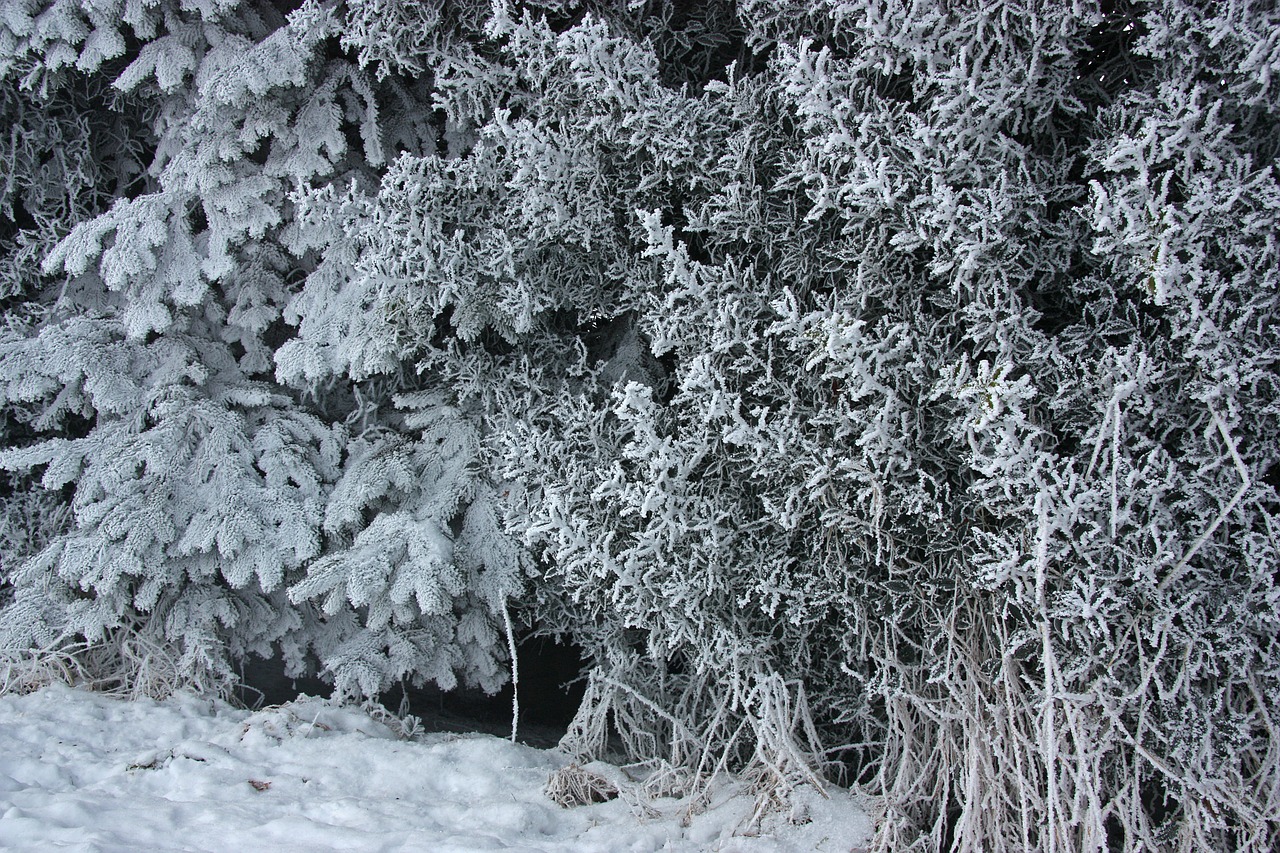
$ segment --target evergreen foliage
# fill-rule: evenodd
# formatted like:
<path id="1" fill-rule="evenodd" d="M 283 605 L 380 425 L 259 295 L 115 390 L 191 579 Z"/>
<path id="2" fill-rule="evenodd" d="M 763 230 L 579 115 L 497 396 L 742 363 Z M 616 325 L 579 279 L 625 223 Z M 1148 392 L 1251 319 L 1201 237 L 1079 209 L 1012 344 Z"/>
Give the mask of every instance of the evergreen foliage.
<path id="1" fill-rule="evenodd" d="M 700 792 L 707 775 L 729 766 L 758 775 L 764 800 L 825 772 L 881 797 L 880 850 L 1271 850 L 1280 836 L 1280 475 L 1280 175 L 1280 12 L 1260 1 L 767 0 L 309 1 L 288 12 L 241 0 L 23 0 L 0 13 L 0 111 L 11 119 L 0 198 L 0 370 L 4 648 L 88 647 L 109 677 L 133 677 L 139 647 L 168 660 L 173 682 L 225 687 L 239 657 L 282 653 L 295 671 L 315 665 L 346 695 L 376 695 L 401 680 L 500 687 L 513 628 L 570 636 L 592 660 L 586 698 L 564 744 L 589 759 L 616 733 L 659 791 Z"/>
<path id="2" fill-rule="evenodd" d="M 3 68 L 14 114 L 53 126 L 42 141 L 56 151 L 51 161 L 16 132 L 11 192 L 26 213 L 11 215 L 18 247 L 9 257 L 7 326 L 0 351 L 9 445 L 0 462 L 14 473 L 37 470 L 42 488 L 68 494 L 72 522 L 65 532 L 6 553 L 6 579 L 13 589 L 4 629 L 10 647 L 78 642 L 116 650 L 119 667 L 138 642 L 166 660 L 161 688 L 179 681 L 225 690 L 240 656 L 281 654 L 294 672 L 316 663 L 346 692 L 374 694 L 401 680 L 476 683 L 495 690 L 507 646 L 492 640 L 508 595 L 520 588 L 520 561 L 482 510 L 466 513 L 471 496 L 480 493 L 484 474 L 467 468 L 474 431 L 438 413 L 383 422 L 368 415 L 389 392 L 315 381 L 290 389 L 275 377 L 275 353 L 289 337 L 294 284 L 316 266 L 307 241 L 322 242 L 325 231 L 300 236 L 294 194 L 307 187 L 374 181 L 396 148 L 435 145 L 419 88 L 411 79 L 379 82 L 333 48 L 341 25 L 337 9 L 308 2 L 284 17 L 269 5 L 61 3 L 6 6 Z M 419 451 L 395 488 L 378 492 L 378 446 L 402 446 L 430 421 L 423 442 L 447 433 L 446 462 Z M 406 546 L 414 559 L 366 562 L 367 540 L 411 515 L 424 527 Z M 358 565 L 364 581 L 330 584 L 322 608 L 310 602 L 333 565 Z M 464 550 L 433 540 L 455 515 L 464 519 Z M 7 520 L 30 505 L 35 491 L 15 495 Z M 386 586 L 401 626 L 390 628 Z M 422 479 L 433 467 L 445 467 L 437 482 Z"/>

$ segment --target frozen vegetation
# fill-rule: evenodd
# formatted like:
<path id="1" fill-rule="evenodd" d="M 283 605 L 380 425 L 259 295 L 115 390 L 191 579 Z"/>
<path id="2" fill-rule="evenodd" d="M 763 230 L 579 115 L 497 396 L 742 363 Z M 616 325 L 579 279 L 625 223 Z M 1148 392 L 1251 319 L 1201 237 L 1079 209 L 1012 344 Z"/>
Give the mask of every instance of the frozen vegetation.
<path id="1" fill-rule="evenodd" d="M 197 704 L 148 705 L 174 691 L 229 698 L 245 661 L 276 658 L 353 706 L 407 687 L 496 692 L 519 676 L 522 647 L 554 637 L 582 649 L 584 698 L 562 744 L 564 761 L 631 761 L 647 787 L 695 806 L 734 773 L 764 813 L 784 816 L 832 783 L 874 802 L 873 851 L 1274 851 L 1280 838 L 1280 8 L 1260 0 L 0 0 L 0 668 L 7 714 L 71 693 L 23 692 L 58 679 L 140 700 L 129 707 L 76 695 L 75 708 L 175 720 Z M 193 723 L 235 755 L 124 773 L 87 742 L 84 765 L 142 787 L 187 772 L 244 803 L 308 803 L 286 774 L 260 793 L 239 776 L 311 745 L 311 737 L 235 749 L 229 710 Z M 423 775 L 483 753 L 539 773 L 557 759 L 482 740 L 414 746 Z M 548 824 L 584 845 L 592 807 Z M 18 786 L 73 787 L 64 763 Z M 533 786 L 510 819 L 542 826 Z M 393 744 L 342 736 L 382 756 Z"/>

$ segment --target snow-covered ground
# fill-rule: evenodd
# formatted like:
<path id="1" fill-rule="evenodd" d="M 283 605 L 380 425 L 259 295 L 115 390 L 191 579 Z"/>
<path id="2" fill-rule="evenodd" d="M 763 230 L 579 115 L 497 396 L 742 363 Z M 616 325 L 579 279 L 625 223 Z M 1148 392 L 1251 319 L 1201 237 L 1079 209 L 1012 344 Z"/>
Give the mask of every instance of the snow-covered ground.
<path id="1" fill-rule="evenodd" d="M 591 769 L 623 786 L 623 797 L 592 805 L 562 809 L 543 792 L 550 775 L 569 763 L 565 756 L 485 735 L 421 734 L 407 740 L 363 712 L 308 698 L 255 713 L 188 696 L 163 701 L 126 701 L 54 684 L 30 695 L 0 696 L 0 849 L 42 851 L 428 851 L 432 853 L 483 851 L 857 851 L 867 842 L 871 823 L 851 796 L 834 788 L 826 800 L 814 793 L 799 803 L 800 823 L 780 814 L 765 818 L 758 836 L 743 835 L 754 804 L 734 782 L 721 785 L 709 809 L 681 825 L 682 803 L 660 799 L 643 805 L 614 768 L 591 764 Z"/>

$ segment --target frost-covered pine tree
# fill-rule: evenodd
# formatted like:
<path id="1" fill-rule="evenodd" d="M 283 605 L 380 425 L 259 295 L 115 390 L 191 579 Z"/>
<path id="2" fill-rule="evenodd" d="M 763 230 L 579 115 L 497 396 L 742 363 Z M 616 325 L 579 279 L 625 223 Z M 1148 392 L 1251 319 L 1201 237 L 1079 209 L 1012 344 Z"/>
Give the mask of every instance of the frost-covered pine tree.
<path id="1" fill-rule="evenodd" d="M 437 144 L 414 80 L 375 80 L 341 52 L 340 10 L 310 2 L 283 16 L 268 4 L 60 3 L 7 6 L 3 27 L 4 74 L 17 103 L 49 104 L 44 121 L 57 122 L 59 101 L 86 87 L 97 99 L 87 120 L 117 129 L 115 146 L 92 139 L 86 182 L 105 199 L 42 216 L 39 249 L 9 256 L 14 304 L 0 355 L 10 447 L 0 459 L 13 472 L 35 471 L 44 490 L 68 497 L 71 520 L 66 532 L 6 555 L 6 647 L 50 649 L 67 642 L 86 643 L 113 676 L 154 681 L 127 686 L 145 691 L 186 683 L 221 689 L 238 657 L 281 653 L 294 671 L 316 661 L 344 692 L 373 694 L 402 679 L 499 685 L 508 643 L 496 636 L 507 596 L 519 589 L 520 564 L 481 509 L 467 513 L 484 475 L 467 468 L 465 428 L 436 455 L 418 451 L 410 478 L 444 467 L 439 480 L 414 483 L 406 494 L 386 491 L 386 473 L 377 470 L 378 397 L 387 389 L 335 388 L 318 379 L 288 388 L 275 379 L 275 351 L 289 335 L 294 284 L 315 265 L 296 220 L 295 193 L 306 187 L 373 182 L 393 151 Z M 406 545 L 415 560 L 369 560 L 361 535 L 396 525 L 412 515 L 427 527 Z M 295 585 L 345 558 L 358 567 L 365 585 L 347 584 L 318 608 Z M 388 630 L 385 601 L 368 590 L 387 585 L 402 631 Z M 16 497 L 6 523 L 36 499 L 27 491 Z M 433 535 L 435 553 L 419 554 Z M 405 431 L 427 426 L 409 417 Z"/>

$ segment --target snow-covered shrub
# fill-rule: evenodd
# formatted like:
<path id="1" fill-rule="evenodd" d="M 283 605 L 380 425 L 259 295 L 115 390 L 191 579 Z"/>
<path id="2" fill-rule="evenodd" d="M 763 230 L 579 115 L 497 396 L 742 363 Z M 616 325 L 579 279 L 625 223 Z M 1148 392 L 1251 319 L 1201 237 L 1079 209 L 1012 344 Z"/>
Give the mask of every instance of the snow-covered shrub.
<path id="1" fill-rule="evenodd" d="M 1274 117 L 1266 83 L 1274 22 L 1244 26 L 1242 8 L 1036 6 L 941 4 L 830 4 L 817 42 L 785 11 L 753 21 L 755 37 L 774 51 L 767 70 L 680 93 L 664 86 L 653 58 L 592 19 L 560 31 L 531 17 L 497 15 L 493 26 L 511 82 L 461 162 L 430 160 L 412 185 L 383 184 L 379 212 L 412 198 L 407 217 L 380 221 L 367 258 L 396 258 L 388 302 L 434 331 L 442 318 L 482 344 L 485 324 L 502 340 L 480 359 L 531 371 L 489 414 L 502 477 L 520 485 L 509 518 L 544 563 L 537 610 L 548 627 L 578 636 L 599 668 L 576 734 L 601 745 L 604 707 L 633 751 L 689 768 L 795 760 L 784 784 L 818 762 L 817 742 L 846 743 L 846 767 L 887 799 L 881 842 L 889 849 L 927 848 L 949 837 L 958 849 L 1268 846 L 1274 837 L 1276 618 L 1273 468 L 1276 448 L 1275 239 Z M 1215 45 L 1205 81 L 1189 67 Z M 609 267 L 578 285 L 582 261 Z M 1173 281 L 1189 293 L 1173 311 Z"/>

